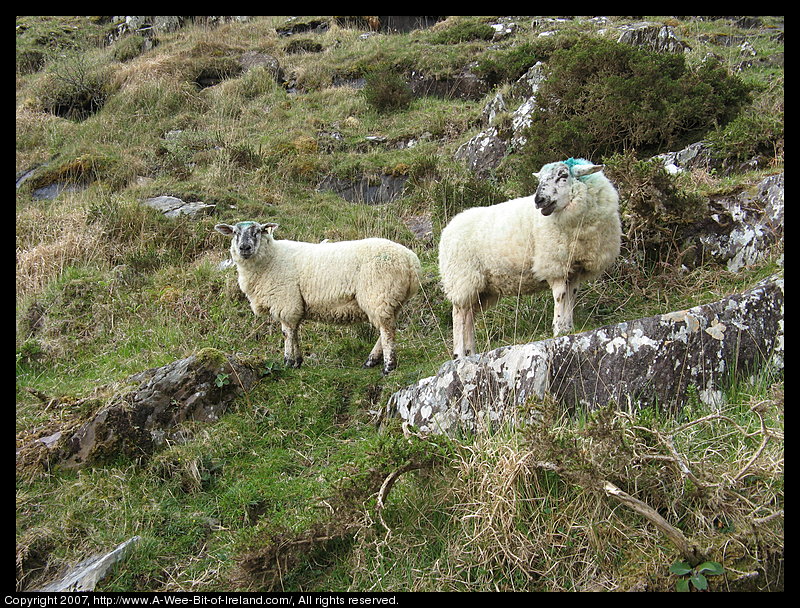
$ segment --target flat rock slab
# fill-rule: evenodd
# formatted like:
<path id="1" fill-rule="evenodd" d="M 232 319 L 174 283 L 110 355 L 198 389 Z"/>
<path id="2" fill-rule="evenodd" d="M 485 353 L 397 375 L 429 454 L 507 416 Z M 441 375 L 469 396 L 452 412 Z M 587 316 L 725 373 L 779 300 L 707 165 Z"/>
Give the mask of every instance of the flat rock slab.
<path id="1" fill-rule="evenodd" d="M 734 375 L 750 373 L 767 364 L 783 369 L 784 354 L 783 337 L 784 298 L 783 277 L 773 276 L 746 292 L 697 307 L 608 326 L 586 332 L 520 345 L 509 346 L 443 364 L 438 373 L 391 395 L 387 408 L 389 415 L 399 416 L 425 432 L 452 434 L 480 431 L 504 422 L 513 424 L 529 414 L 519 407 L 549 396 L 570 410 L 580 407 L 591 410 L 612 402 L 624 407 L 654 406 L 667 411 L 678 411 L 691 392 L 707 403 L 721 403 L 724 389 Z"/>

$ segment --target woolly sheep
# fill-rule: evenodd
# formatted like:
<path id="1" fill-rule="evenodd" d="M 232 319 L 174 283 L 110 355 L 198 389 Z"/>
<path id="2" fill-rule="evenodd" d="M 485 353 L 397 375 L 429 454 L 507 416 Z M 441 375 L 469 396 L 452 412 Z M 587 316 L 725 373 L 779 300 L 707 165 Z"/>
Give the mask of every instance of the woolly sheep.
<path id="1" fill-rule="evenodd" d="M 549 286 L 552 291 L 555 304 L 553 327 L 554 336 L 572 332 L 572 312 L 579 283 L 594 279 L 613 263 L 620 250 L 621 230 L 616 189 L 602 173 L 603 165 L 595 165 L 586 160 L 570 158 L 566 161 L 546 164 L 535 175 L 540 180 L 535 194 L 492 206 L 470 208 L 455 216 L 441 233 L 439 252 L 440 274 L 445 294 L 453 306 L 454 358 L 475 353 L 474 314 L 496 303 L 501 296 L 527 294 Z"/>
<path id="2" fill-rule="evenodd" d="M 215 230 L 232 238 L 230 253 L 237 267 L 239 286 L 249 300 L 252 311 L 258 316 L 269 314 L 280 323 L 284 337 L 284 361 L 287 366 L 299 368 L 303 360 L 298 337 L 299 325 L 306 319 L 324 322 L 346 324 L 368 320 L 381 334 L 363 366 L 374 367 L 383 360 L 383 374 L 396 368 L 395 337 L 397 315 L 402 305 L 416 293 L 419 285 L 420 263 L 415 253 L 403 246 L 386 239 L 374 238 L 352 241 L 312 243 L 273 239 L 273 232 L 279 225 L 274 223 L 240 222 L 235 225 L 217 224 Z"/>

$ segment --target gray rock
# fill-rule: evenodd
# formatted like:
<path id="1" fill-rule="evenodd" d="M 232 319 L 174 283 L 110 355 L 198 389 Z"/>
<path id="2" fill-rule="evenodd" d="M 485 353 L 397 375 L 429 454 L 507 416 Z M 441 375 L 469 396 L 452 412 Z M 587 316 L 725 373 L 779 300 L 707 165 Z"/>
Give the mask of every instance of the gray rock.
<path id="1" fill-rule="evenodd" d="M 675 35 L 673 28 L 659 23 L 647 22 L 640 22 L 632 24 L 621 26 L 618 42 L 644 47 L 657 52 L 681 53 L 690 49 L 689 45 Z"/>
<path id="2" fill-rule="evenodd" d="M 123 388 L 112 387 L 114 393 L 110 398 L 84 399 L 85 404 L 96 401 L 97 405 L 86 417 L 68 422 L 54 433 L 49 428 L 47 436 L 35 438 L 17 451 L 17 466 L 33 463 L 57 464 L 67 468 L 76 468 L 112 459 L 120 455 L 135 458 L 146 458 L 166 442 L 180 434 L 180 424 L 186 420 L 216 421 L 240 393 L 252 389 L 259 376 L 255 367 L 213 349 L 205 349 L 189 357 L 132 376 L 123 383 Z"/>
<path id="3" fill-rule="evenodd" d="M 194 216 L 214 208 L 214 204 L 207 204 L 199 201 L 195 202 L 186 202 L 176 197 L 166 195 L 147 199 L 142 204 L 151 207 L 161 212 L 168 218 L 175 218 L 184 215 Z"/>
<path id="4" fill-rule="evenodd" d="M 367 177 L 354 181 L 341 179 L 330 176 L 325 177 L 317 187 L 317 191 L 331 191 L 350 202 L 369 205 L 387 203 L 393 200 L 402 193 L 409 176 L 401 175 L 397 176 L 383 173 L 378 184 Z"/>
<path id="5" fill-rule="evenodd" d="M 719 404 L 723 396 L 722 390 L 733 374 L 749 374 L 765 363 L 783 369 L 783 278 L 774 276 L 748 291 L 706 305 L 604 327 L 595 330 L 522 345 L 509 346 L 443 364 L 436 376 L 429 377 L 392 395 L 387 406 L 389 415 L 399 416 L 424 432 L 452 434 L 481 431 L 503 423 L 517 424 L 535 416 L 535 410 L 524 410 L 539 399 L 553 398 L 568 411 L 578 407 L 591 409 L 613 402 L 622 407 L 654 406 L 667 411 L 678 411 L 692 391 L 705 403 Z"/>
<path id="6" fill-rule="evenodd" d="M 57 580 L 47 584 L 37 591 L 46 592 L 68 592 L 93 591 L 99 581 L 104 578 L 115 564 L 125 558 L 131 545 L 139 541 L 141 537 L 135 536 L 120 544 L 107 554 L 94 556 L 82 561 L 70 569 Z"/>
<path id="7" fill-rule="evenodd" d="M 693 227 L 694 236 L 687 239 L 686 243 L 699 242 L 697 256 L 702 259 L 711 257 L 719 263 L 725 264 L 729 271 L 736 272 L 763 259 L 775 244 L 784 239 L 784 172 L 766 178 L 751 188 L 738 193 L 734 196 L 713 197 L 709 205 L 711 212 L 709 219 Z"/>

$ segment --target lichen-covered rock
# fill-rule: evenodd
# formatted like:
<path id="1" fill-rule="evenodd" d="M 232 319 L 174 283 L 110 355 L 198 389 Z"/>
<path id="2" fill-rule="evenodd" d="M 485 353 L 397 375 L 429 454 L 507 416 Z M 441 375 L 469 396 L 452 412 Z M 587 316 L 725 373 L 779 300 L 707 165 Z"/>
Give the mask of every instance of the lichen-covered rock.
<path id="1" fill-rule="evenodd" d="M 399 416 L 426 432 L 453 434 L 479 431 L 503 422 L 514 424 L 531 413 L 521 407 L 534 400 L 552 396 L 567 409 L 578 407 L 592 409 L 613 402 L 625 407 L 656 406 L 664 410 L 675 411 L 685 402 L 691 386 L 703 402 L 717 404 L 722 398 L 722 389 L 735 373 L 744 374 L 768 364 L 783 369 L 783 278 L 775 276 L 744 293 L 730 296 L 710 304 L 604 327 L 590 331 L 522 345 L 510 346 L 444 363 L 437 374 L 393 394 L 388 403 L 389 414 Z"/>
<path id="2" fill-rule="evenodd" d="M 26 442 L 17 452 L 17 464 L 46 462 L 72 468 L 112 459 L 120 455 L 135 458 L 147 457 L 179 431 L 179 425 L 186 420 L 216 421 L 241 392 L 250 390 L 259 378 L 255 367 L 214 349 L 203 349 L 197 353 L 159 368 L 151 369 L 132 376 L 109 398 L 96 400 L 97 404 L 87 416 L 69 422 L 54 432 L 50 428 L 40 437 Z"/>
<path id="3" fill-rule="evenodd" d="M 784 172 L 766 178 L 757 184 L 754 188 L 744 191 L 733 197 L 718 197 L 711 200 L 710 205 L 711 210 L 710 221 L 701 224 L 698 236 L 704 252 L 720 263 L 724 263 L 729 271 L 736 272 L 745 266 L 756 263 L 766 255 L 773 244 L 783 239 L 784 213 Z"/>

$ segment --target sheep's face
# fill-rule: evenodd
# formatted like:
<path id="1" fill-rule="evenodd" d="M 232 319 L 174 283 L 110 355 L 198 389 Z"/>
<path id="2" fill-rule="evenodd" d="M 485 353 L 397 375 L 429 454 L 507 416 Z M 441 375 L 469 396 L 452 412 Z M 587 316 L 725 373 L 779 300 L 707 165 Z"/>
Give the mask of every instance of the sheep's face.
<path id="1" fill-rule="evenodd" d="M 240 258 L 245 260 L 251 258 L 258 251 L 264 234 L 271 235 L 273 231 L 279 224 L 269 223 L 262 224 L 250 221 L 245 222 L 240 222 L 233 226 L 225 224 L 217 224 L 214 229 L 223 234 L 233 237 L 231 248 L 231 252 L 234 259 Z"/>
<path id="2" fill-rule="evenodd" d="M 575 180 L 602 170 L 604 165 L 582 164 L 570 164 L 563 162 L 557 162 L 544 165 L 540 171 L 534 174 L 540 181 L 534 196 L 535 205 L 545 217 L 557 211 L 562 209 L 568 205 L 572 197 L 572 188 Z"/>

